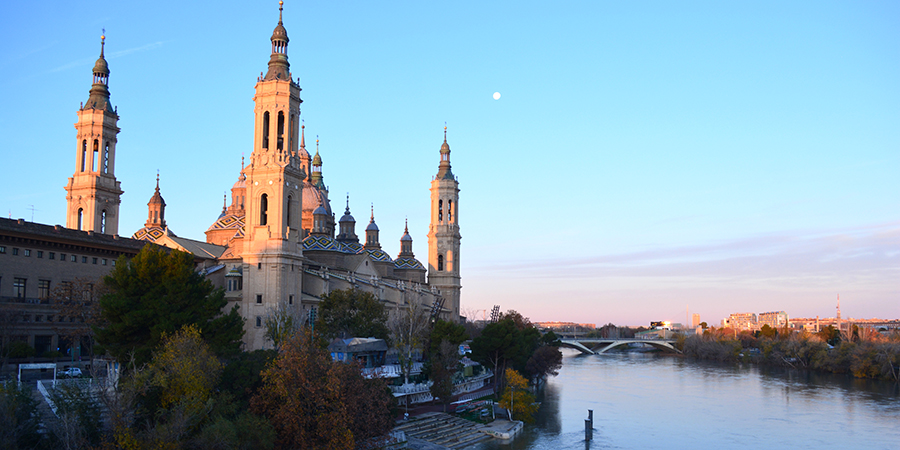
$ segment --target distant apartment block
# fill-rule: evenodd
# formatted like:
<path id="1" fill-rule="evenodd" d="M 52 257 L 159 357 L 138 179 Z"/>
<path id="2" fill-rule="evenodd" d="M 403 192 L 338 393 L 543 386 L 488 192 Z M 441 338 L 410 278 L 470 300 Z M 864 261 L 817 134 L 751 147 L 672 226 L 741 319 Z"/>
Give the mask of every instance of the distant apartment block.
<path id="1" fill-rule="evenodd" d="M 723 327 L 733 328 L 739 330 L 753 330 L 757 329 L 757 315 L 754 313 L 734 313 L 729 315 L 729 317 L 723 320 Z"/>
<path id="2" fill-rule="evenodd" d="M 700 318 L 700 314 L 695 312 L 692 316 L 692 328 L 696 328 L 701 325 L 699 324 L 701 323 Z"/>
<path id="3" fill-rule="evenodd" d="M 765 325 L 769 325 L 772 328 L 780 329 L 789 325 L 789 317 L 787 313 L 783 311 L 778 311 L 774 312 L 765 312 L 759 314 L 757 320 L 759 329 Z"/>

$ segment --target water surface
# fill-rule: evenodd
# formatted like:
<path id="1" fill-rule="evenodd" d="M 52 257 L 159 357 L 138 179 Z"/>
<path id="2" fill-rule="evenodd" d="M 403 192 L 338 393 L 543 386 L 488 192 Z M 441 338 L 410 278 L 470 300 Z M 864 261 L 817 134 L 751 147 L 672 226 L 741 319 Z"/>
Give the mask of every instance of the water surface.
<path id="1" fill-rule="evenodd" d="M 785 448 L 900 449 L 900 387 L 895 383 L 870 380 L 857 380 L 847 376 L 743 365 L 720 364 L 686 359 L 654 353 L 625 353 L 584 356 L 564 350 L 564 364 L 559 376 L 550 379 L 537 395 L 542 404 L 536 420 L 511 442 L 483 444 L 478 450 L 587 448 L 594 449 L 672 448 L 747 448 L 780 449 Z M 584 442 L 584 422 L 589 408 L 594 411 L 594 439 L 589 443 Z"/>

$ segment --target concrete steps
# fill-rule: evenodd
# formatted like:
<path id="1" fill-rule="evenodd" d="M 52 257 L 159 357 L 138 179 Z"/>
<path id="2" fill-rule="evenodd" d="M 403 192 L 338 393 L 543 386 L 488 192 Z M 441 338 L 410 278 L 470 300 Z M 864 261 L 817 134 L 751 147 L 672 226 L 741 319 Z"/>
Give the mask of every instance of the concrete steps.
<path id="1" fill-rule="evenodd" d="M 404 431 L 408 437 L 421 439 L 446 448 L 455 449 L 461 449 L 493 439 L 481 431 L 481 426 L 472 422 L 442 413 L 430 413 L 396 427 L 395 430 Z"/>

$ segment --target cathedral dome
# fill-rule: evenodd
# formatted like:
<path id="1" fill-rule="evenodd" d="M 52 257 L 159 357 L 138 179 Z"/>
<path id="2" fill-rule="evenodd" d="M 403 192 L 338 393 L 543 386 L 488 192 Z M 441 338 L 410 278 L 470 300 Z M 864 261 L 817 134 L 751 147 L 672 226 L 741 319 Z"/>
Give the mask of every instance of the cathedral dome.
<path id="1" fill-rule="evenodd" d="M 376 225 L 374 221 L 371 221 L 366 228 L 366 231 L 379 231 L 379 229 L 377 225 Z"/>
<path id="2" fill-rule="evenodd" d="M 339 223 L 344 223 L 351 222 L 355 223 L 355 220 L 353 216 L 349 213 L 349 208 L 339 220 Z"/>
<path id="3" fill-rule="evenodd" d="M 304 216 L 315 214 L 318 207 L 323 207 L 326 215 L 331 216 L 332 214 L 330 203 L 326 196 L 317 188 L 308 181 L 304 180 L 302 190 L 302 207 Z"/>

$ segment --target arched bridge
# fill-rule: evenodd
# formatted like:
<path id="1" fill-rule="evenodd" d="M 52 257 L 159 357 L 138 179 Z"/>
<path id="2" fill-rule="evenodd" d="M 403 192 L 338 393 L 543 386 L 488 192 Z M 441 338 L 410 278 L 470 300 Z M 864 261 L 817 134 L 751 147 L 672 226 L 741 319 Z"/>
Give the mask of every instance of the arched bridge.
<path id="1" fill-rule="evenodd" d="M 660 350 L 677 353 L 682 353 L 674 347 L 675 339 L 648 339 L 626 338 L 565 338 L 560 340 L 563 347 L 573 348 L 585 354 L 602 354 L 614 348 L 624 346 L 635 343 L 649 345 Z"/>

